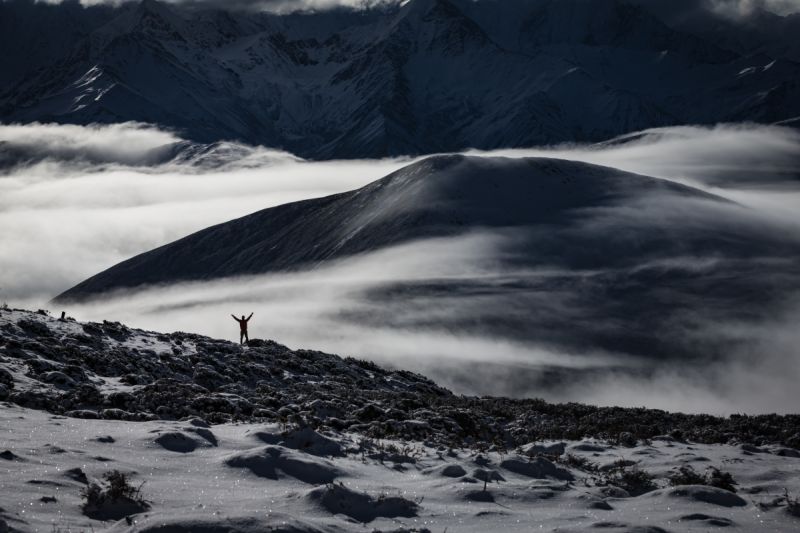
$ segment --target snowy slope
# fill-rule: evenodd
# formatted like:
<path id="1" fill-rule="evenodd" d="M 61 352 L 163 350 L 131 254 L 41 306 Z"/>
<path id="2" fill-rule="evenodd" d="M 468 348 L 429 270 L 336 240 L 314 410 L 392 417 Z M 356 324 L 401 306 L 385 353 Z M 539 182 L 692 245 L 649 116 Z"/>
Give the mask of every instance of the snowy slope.
<path id="1" fill-rule="evenodd" d="M 84 123 L 135 120 L 177 128 L 193 139 L 205 142 L 233 139 L 284 149 L 309 158 L 342 158 L 450 151 L 471 147 L 490 148 L 579 140 L 600 140 L 624 133 L 661 125 L 747 120 L 775 122 L 800 116 L 800 66 L 771 48 L 720 49 L 710 40 L 673 29 L 646 10 L 621 1 L 549 0 L 504 2 L 500 9 L 493 0 L 419 0 L 361 12 L 341 10 L 283 15 L 183 8 L 149 0 L 112 9 L 85 10 L 54 6 L 23 9 L 15 3 L 0 5 L 4 20 L 19 20 L 15 27 L 25 28 L 24 47 L 40 49 L 25 66 L 8 59 L 7 78 L 0 87 L 0 120 Z M 44 12 L 57 19 L 52 34 L 33 31 Z M 13 52 L 18 45 L 17 30 L 0 38 L 0 49 Z"/>
<path id="2" fill-rule="evenodd" d="M 454 396 L 421 376 L 382 369 L 369 363 L 311 351 L 292 351 L 266 340 L 246 348 L 186 332 L 168 334 L 136 330 L 117 323 L 77 323 L 27 311 L 1 309 L 0 324 L 0 531 L 340 532 L 345 531 L 556 531 L 685 532 L 717 530 L 790 532 L 800 525 L 795 495 L 800 491 L 800 444 L 797 415 L 719 418 L 640 409 L 600 408 L 577 404 L 551 405 L 541 401 Z M 105 490 L 104 475 L 115 470 L 126 474 L 143 499 L 120 497 L 86 508 L 83 493 L 93 485 Z"/>

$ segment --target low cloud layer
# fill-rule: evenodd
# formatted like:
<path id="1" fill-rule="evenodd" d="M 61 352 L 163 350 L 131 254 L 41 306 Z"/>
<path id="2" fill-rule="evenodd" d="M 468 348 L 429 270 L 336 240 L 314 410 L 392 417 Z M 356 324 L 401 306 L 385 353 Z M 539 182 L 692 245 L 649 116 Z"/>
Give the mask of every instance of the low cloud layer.
<path id="1" fill-rule="evenodd" d="M 0 125 L 0 142 L 2 146 L 0 163 L 5 167 L 23 166 L 46 159 L 90 164 L 113 163 L 135 166 L 150 166 L 158 163 L 168 156 L 169 147 L 181 139 L 169 132 L 153 128 L 143 124 L 129 122 L 118 124 L 95 126 L 87 126 L 33 123 L 21 125 Z"/>
<path id="2" fill-rule="evenodd" d="M 570 145 L 533 149 L 511 149 L 492 152 L 511 156 L 534 156 L 557 157 L 610 166 L 632 172 L 659 177 L 701 187 L 738 188 L 750 186 L 760 189 L 782 187 L 793 189 L 800 189 L 800 130 L 777 126 L 733 125 L 713 126 L 683 126 L 655 128 L 617 138 L 610 142 L 593 145 Z"/>
<path id="3" fill-rule="evenodd" d="M 620 319 L 591 308 L 567 287 L 592 283 L 603 272 L 499 271 L 494 264 L 510 236 L 496 233 L 477 233 L 455 238 L 415 242 L 346 260 L 315 271 L 184 284 L 116 295 L 109 299 L 73 307 L 69 312 L 84 319 L 100 320 L 110 318 L 154 330 L 200 331 L 215 337 L 235 339 L 237 326 L 228 315 L 254 312 L 250 335 L 277 339 L 294 348 L 311 347 L 334 353 L 355 355 L 389 365 L 420 372 L 459 393 L 542 397 L 557 401 L 580 401 L 605 405 L 645 406 L 673 410 L 727 414 L 737 412 L 794 412 L 796 403 L 796 384 L 800 376 L 800 360 L 796 357 L 799 340 L 795 325 L 800 316 L 800 305 L 791 305 L 753 320 L 716 321 L 720 314 L 710 313 L 705 316 L 681 315 L 663 331 L 704 348 L 728 338 L 733 348 L 723 360 L 653 360 L 594 348 L 572 349 L 518 337 L 512 332 L 501 333 L 486 324 L 496 317 L 513 318 L 514 305 L 523 313 L 533 309 L 551 315 L 554 327 L 574 336 L 582 335 L 588 320 L 594 330 L 618 330 Z M 539 285 L 534 293 L 491 291 L 508 283 Z M 679 268 L 695 268 L 713 277 L 714 265 L 681 264 Z M 388 287 L 401 288 L 387 298 L 374 296 Z M 540 327 L 539 317 L 527 317 L 533 328 Z M 800 280 L 797 275 L 786 280 L 796 289 Z M 527 306 L 532 293 L 536 306 Z M 699 305 L 693 311 L 703 314 Z"/>
<path id="4" fill-rule="evenodd" d="M 404 165 L 402 161 L 307 163 L 282 152 L 225 143 L 197 150 L 190 149 L 173 158 L 177 138 L 167 132 L 137 124 L 89 127 L 50 125 L 0 126 L 0 161 L 7 161 L 6 170 L 0 169 L 0 247 L 4 252 L 0 260 L 0 300 L 34 296 L 46 301 L 77 282 L 120 261 L 213 224 L 220 223 L 267 207 L 356 188 Z M 158 163 L 154 164 L 153 153 L 158 153 Z M 43 143 L 31 142 L 41 136 Z"/>
<path id="5" fill-rule="evenodd" d="M 796 0 L 706 0 L 706 4 L 713 10 L 718 13 L 725 16 L 738 18 L 751 16 L 756 10 L 763 10 L 770 11 L 777 14 L 786 15 L 800 11 L 800 1 Z"/>
<path id="6" fill-rule="evenodd" d="M 504 394 L 723 413 L 791 410 L 799 377 L 796 323 L 800 316 L 800 286 L 794 257 L 783 257 L 777 247 L 771 256 L 737 260 L 735 265 L 720 257 L 671 257 L 629 267 L 620 272 L 497 267 L 516 236 L 507 232 L 482 231 L 448 239 L 409 243 L 309 272 L 190 284 L 142 291 L 67 310 L 79 320 L 117 320 L 148 329 L 193 331 L 234 340 L 237 326 L 228 315 L 254 311 L 254 336 L 274 338 L 291 346 L 321 349 L 422 371 L 458 392 Z M 49 299 L 83 279 L 119 261 L 205 227 L 278 204 L 355 189 L 407 164 L 409 160 L 306 162 L 285 153 L 228 143 L 206 146 L 188 145 L 171 133 L 139 124 L 87 127 L 47 125 L 0 125 L 0 214 L 0 300 L 16 306 L 46 307 Z M 604 234 L 603 226 L 631 217 L 681 217 L 698 225 L 728 217 L 730 227 L 750 241 L 785 243 L 800 233 L 799 139 L 796 130 L 774 127 L 721 126 L 714 128 L 664 128 L 602 145 L 502 151 L 502 155 L 555 157 L 592 162 L 694 185 L 739 202 L 725 207 L 693 203 L 629 206 L 624 209 L 585 213 L 582 223 Z M 728 343 L 730 358 L 723 362 L 701 357 L 693 364 L 659 365 L 617 350 L 543 342 L 497 326 L 498 316 L 529 320 L 531 308 L 540 310 L 532 324 L 544 330 L 548 315 L 558 328 L 573 325 L 598 334 L 620 328 L 620 318 L 592 301 L 616 280 L 654 279 L 678 272 L 688 279 L 715 279 L 724 287 L 730 274 L 753 280 L 752 291 L 783 291 L 773 307 L 742 314 L 730 313 L 726 294 L 688 295 L 684 311 L 662 318 L 664 332 L 698 349 Z M 654 283 L 640 311 L 658 314 L 663 299 L 687 298 L 686 292 L 670 292 Z M 559 286 L 579 286 L 583 292 L 559 290 Z"/>

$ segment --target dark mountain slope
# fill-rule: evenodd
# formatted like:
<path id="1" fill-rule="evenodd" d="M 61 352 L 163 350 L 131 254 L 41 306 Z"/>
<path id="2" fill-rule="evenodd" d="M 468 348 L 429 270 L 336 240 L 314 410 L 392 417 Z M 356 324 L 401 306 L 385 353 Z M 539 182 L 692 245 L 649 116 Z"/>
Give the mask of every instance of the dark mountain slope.
<path id="1" fill-rule="evenodd" d="M 593 265 L 609 265 L 644 260 L 653 253 L 688 253 L 703 249 L 737 249 L 737 253 L 749 253 L 733 230 L 719 225 L 701 229 L 688 222 L 685 227 L 636 220 L 628 222 L 630 235 L 622 236 L 609 232 L 602 244 L 592 243 L 594 232 L 579 225 L 588 212 L 676 196 L 688 201 L 722 202 L 704 193 L 674 183 L 589 164 L 542 158 L 515 159 L 454 156 L 435 156 L 406 167 L 357 191 L 270 208 L 199 232 L 126 261 L 87 280 L 59 296 L 59 300 L 82 299 L 105 291 L 142 285 L 217 278 L 310 267 L 335 259 L 425 237 L 454 235 L 483 228 L 513 229 L 524 238 L 536 240 L 536 247 L 529 250 L 524 243 L 517 252 L 524 263 L 554 262 L 578 268 Z M 551 237 L 562 231 L 560 240 Z"/>

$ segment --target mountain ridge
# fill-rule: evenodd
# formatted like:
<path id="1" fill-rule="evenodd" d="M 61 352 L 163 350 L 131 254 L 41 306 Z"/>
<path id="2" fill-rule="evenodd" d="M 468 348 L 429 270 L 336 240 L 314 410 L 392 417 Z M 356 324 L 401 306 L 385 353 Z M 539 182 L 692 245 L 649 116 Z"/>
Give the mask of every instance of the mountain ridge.
<path id="1" fill-rule="evenodd" d="M 598 141 L 654 126 L 746 120 L 773 123 L 800 116 L 800 64 L 773 52 L 784 48 L 753 45 L 754 49 L 725 50 L 697 35 L 672 28 L 642 6 L 620 0 L 596 4 L 585 0 L 517 2 L 495 12 L 493 1 L 421 0 L 361 12 L 340 10 L 280 15 L 182 7 L 153 1 L 79 11 L 75 6 L 22 9 L 24 1 L 0 4 L 4 19 L 16 18 L 22 28 L 33 28 L 40 13 L 56 14 L 52 36 L 31 37 L 10 26 L 0 48 L 11 50 L 18 44 L 45 50 L 25 67 L 8 58 L 9 80 L 0 79 L 0 121 L 13 122 L 111 123 L 131 120 L 161 125 L 199 142 L 236 140 L 283 149 L 311 159 L 374 157 L 525 146 L 570 141 Z"/>
<path id="2" fill-rule="evenodd" d="M 568 224 L 571 211 L 592 207 L 609 206 L 644 195 L 674 194 L 696 199 L 724 202 L 721 198 L 676 183 L 591 164 L 550 158 L 517 158 L 442 155 L 428 157 L 354 191 L 277 206 L 208 228 L 125 261 L 84 281 L 55 298 L 59 302 L 78 300 L 99 292 L 150 284 L 205 280 L 223 277 L 300 269 L 418 239 L 454 235 L 481 228 L 516 228 Z"/>

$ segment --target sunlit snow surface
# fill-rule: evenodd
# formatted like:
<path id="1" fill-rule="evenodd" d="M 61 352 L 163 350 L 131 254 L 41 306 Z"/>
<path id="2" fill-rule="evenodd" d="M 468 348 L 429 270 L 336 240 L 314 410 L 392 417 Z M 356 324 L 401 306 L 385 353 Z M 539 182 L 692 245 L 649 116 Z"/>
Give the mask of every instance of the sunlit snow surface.
<path id="1" fill-rule="evenodd" d="M 588 474 L 572 468 L 576 480 L 536 479 L 504 469 L 499 464 L 517 454 L 483 453 L 489 465 L 476 464 L 478 452 L 462 449 L 450 453 L 415 443 L 408 444 L 405 458 L 397 457 L 398 462 L 368 458 L 358 451 L 360 438 L 353 435 L 333 435 L 334 439 L 353 451 L 342 457 L 326 458 L 263 443 L 256 433 L 281 434 L 278 425 L 250 424 L 226 424 L 210 427 L 216 446 L 193 432 L 198 428 L 190 422 L 131 422 L 73 419 L 6 405 L 0 411 L 0 451 L 11 451 L 14 459 L 0 459 L 0 516 L 10 527 L 25 531 L 100 531 L 112 525 L 87 518 L 81 512 L 83 484 L 64 473 L 79 467 L 91 482 L 112 468 L 131 473 L 134 485 L 144 482 L 142 493 L 151 503 L 151 510 L 133 517 L 132 527 L 123 520 L 113 526 L 114 531 L 153 531 L 161 523 L 175 525 L 170 531 L 193 531 L 204 525 L 221 527 L 207 531 L 260 531 L 283 524 L 294 524 L 298 531 L 390 530 L 427 527 L 432 531 L 590 531 L 614 523 L 613 531 L 663 531 L 636 528 L 660 527 L 667 531 L 708 531 L 724 523 L 732 531 L 794 531 L 800 524 L 782 505 L 764 510 L 758 504 L 770 504 L 787 490 L 792 494 L 800 493 L 800 458 L 775 455 L 776 449 L 749 451 L 737 446 L 683 444 L 664 439 L 626 449 L 592 441 L 566 442 L 568 452 L 602 465 L 625 458 L 658 477 L 657 484 L 666 486 L 665 476 L 675 467 L 688 463 L 701 472 L 709 465 L 730 472 L 739 484 L 739 493 L 724 505 L 700 501 L 665 488 L 630 498 L 595 487 Z M 251 469 L 231 466 L 231 458 L 266 454 L 267 447 L 321 469 L 336 470 L 335 483 L 375 498 L 399 496 L 417 504 L 414 517 L 377 518 L 364 525 L 342 513 L 332 513 L 310 495 L 316 490 L 336 490 L 322 484 L 306 483 L 278 468 L 274 478 L 257 476 Z M 187 454 L 166 449 L 154 440 L 169 432 L 181 432 L 198 446 Z M 505 480 L 487 484 L 493 502 L 470 501 L 470 494 L 483 491 L 483 484 L 473 478 L 479 468 L 496 472 Z M 466 474 L 449 477 L 442 470 L 457 464 Z M 383 445 L 395 444 L 402 449 L 406 444 L 384 440 Z M 359 513 L 357 509 L 345 507 L 345 513 Z M 237 524 L 241 529 L 223 529 Z"/>
<path id="2" fill-rule="evenodd" d="M 148 421 L 72 418 L 0 401 L 0 531 L 160 531 L 183 532 L 336 531 L 594 531 L 601 527 L 629 533 L 707 531 L 724 525 L 734 531 L 795 531 L 800 519 L 788 511 L 787 500 L 800 492 L 800 451 L 775 444 L 756 446 L 729 434 L 730 444 L 697 444 L 662 435 L 621 445 L 599 440 L 533 442 L 512 447 L 464 444 L 464 439 L 439 447 L 422 440 L 368 439 L 352 425 L 345 432 L 302 426 L 294 415 L 245 422 L 210 425 L 201 418 L 159 419 L 150 412 Z M 104 393 L 143 390 L 143 385 L 123 385 L 103 369 L 124 354 L 142 357 L 134 363 L 151 367 L 153 358 L 191 362 L 198 368 L 213 359 L 227 364 L 257 352 L 195 336 L 176 346 L 176 337 L 126 328 L 119 324 L 83 324 L 18 310 L 1 310 L 0 394 L 27 392 L 20 397 L 34 402 L 37 393 L 79 392 L 77 384 L 53 380 L 56 368 L 68 371 L 79 345 L 99 366 L 79 379 L 81 387 L 94 385 Z M 138 513 L 100 520 L 84 509 L 83 490 L 113 469 L 126 473 L 147 503 Z M 732 475 L 738 493 L 706 486 L 672 486 L 668 479 L 680 466 L 690 466 L 701 476 L 710 466 Z M 332 370 L 316 377 L 315 392 L 296 395 L 304 409 L 315 406 L 324 390 L 337 390 L 333 382 L 355 362 L 310 352 L 303 357 L 328 361 Z M 603 483 L 603 473 L 617 464 L 653 475 L 655 484 L 639 495 Z M 405 385 L 426 384 L 430 394 L 437 390 L 420 376 L 387 373 L 367 363 L 361 375 L 371 376 L 366 386 L 409 392 Z M 772 419 L 791 440 L 791 419 Z M 119 416 L 108 410 L 74 412 L 76 416 Z M 405 427 L 434 427 L 423 420 L 405 419 Z M 447 431 L 437 429 L 426 438 L 447 442 Z M 424 406 L 414 411 L 416 417 L 437 416 Z M 370 400 L 379 413 L 395 408 Z M 621 429 L 640 422 L 633 416 Z M 418 396 L 417 405 L 423 405 L 429 396 Z M 292 384 L 285 380 L 286 393 L 292 394 Z M 209 394 L 202 386 L 196 394 Z"/>

